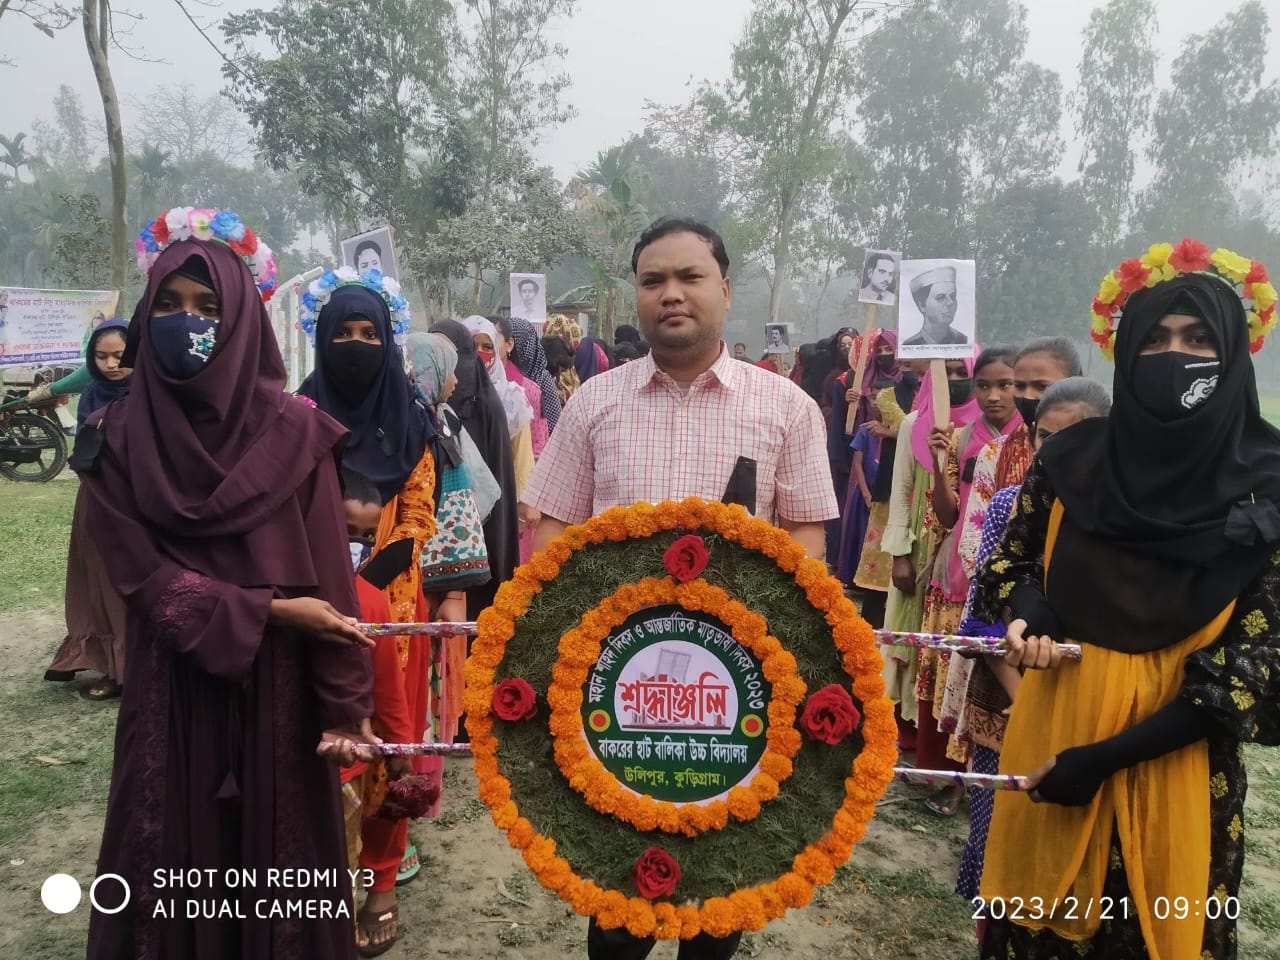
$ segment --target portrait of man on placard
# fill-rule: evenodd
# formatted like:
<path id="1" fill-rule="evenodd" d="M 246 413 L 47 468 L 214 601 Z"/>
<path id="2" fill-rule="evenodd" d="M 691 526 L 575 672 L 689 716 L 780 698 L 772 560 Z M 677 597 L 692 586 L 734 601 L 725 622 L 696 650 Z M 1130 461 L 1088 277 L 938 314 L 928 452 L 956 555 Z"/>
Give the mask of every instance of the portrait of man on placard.
<path id="1" fill-rule="evenodd" d="M 867 250 L 864 259 L 858 301 L 864 303 L 878 303 L 891 306 L 896 303 L 898 284 L 898 269 L 900 254 L 891 251 L 875 250 Z"/>
<path id="2" fill-rule="evenodd" d="M 399 282 L 398 270 L 395 259 L 391 230 L 388 225 L 350 238 L 344 239 L 341 243 L 343 264 L 354 268 L 363 275 L 373 270 L 379 271 L 382 276 L 391 278 Z"/>
<path id="3" fill-rule="evenodd" d="M 899 318 L 900 356 L 911 359 L 963 359 L 971 352 L 974 341 L 976 321 L 976 273 L 973 261 L 945 260 L 901 261 L 901 279 L 910 296 L 902 301 Z"/>
<path id="4" fill-rule="evenodd" d="M 766 324 L 766 346 L 765 353 L 770 354 L 786 354 L 790 352 L 789 339 L 789 333 L 786 326 L 782 324 Z"/>
<path id="5" fill-rule="evenodd" d="M 545 274 L 510 274 L 510 276 L 510 316 L 537 322 L 545 322 L 547 315 L 545 281 Z"/>

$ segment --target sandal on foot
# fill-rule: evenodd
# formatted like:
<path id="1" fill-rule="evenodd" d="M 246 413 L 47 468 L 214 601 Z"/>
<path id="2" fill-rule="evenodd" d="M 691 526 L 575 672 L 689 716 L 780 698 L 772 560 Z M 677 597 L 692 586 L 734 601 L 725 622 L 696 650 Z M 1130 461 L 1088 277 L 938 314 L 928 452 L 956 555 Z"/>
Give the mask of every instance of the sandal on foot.
<path id="1" fill-rule="evenodd" d="M 407 848 L 404 856 L 398 869 L 395 884 L 399 886 L 409 883 L 418 875 L 421 865 L 415 845 L 410 844 Z"/>
<path id="2" fill-rule="evenodd" d="M 394 904 L 375 915 L 363 907 L 357 913 L 357 951 L 361 957 L 377 957 L 389 950 L 395 943 L 398 937 L 398 904 Z M 388 939 L 375 943 L 374 937 L 383 933 L 390 928 L 395 928 Z"/>
<path id="3" fill-rule="evenodd" d="M 80 695 L 86 699 L 94 701 L 103 701 L 120 697 L 122 692 L 122 684 L 106 678 L 81 691 Z"/>
<path id="4" fill-rule="evenodd" d="M 924 805 L 933 813 L 940 816 L 948 817 L 955 815 L 963 799 L 963 794 L 952 794 L 940 793 L 925 800 Z"/>

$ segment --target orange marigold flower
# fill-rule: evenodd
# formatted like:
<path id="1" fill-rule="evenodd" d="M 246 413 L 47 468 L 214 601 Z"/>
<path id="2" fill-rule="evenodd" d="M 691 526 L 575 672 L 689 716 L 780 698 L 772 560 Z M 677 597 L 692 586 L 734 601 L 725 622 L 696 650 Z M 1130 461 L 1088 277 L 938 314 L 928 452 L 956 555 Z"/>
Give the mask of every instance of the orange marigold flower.
<path id="1" fill-rule="evenodd" d="M 519 810 L 514 802 L 508 801 L 494 808 L 491 814 L 494 824 L 500 829 L 508 829 L 514 825 L 519 817 Z"/>
<path id="2" fill-rule="evenodd" d="M 647 938 L 653 934 L 657 924 L 653 908 L 647 902 L 638 898 L 631 898 L 628 904 L 626 927 L 629 933 L 636 937 Z"/>
<path id="3" fill-rule="evenodd" d="M 834 868 L 848 861 L 853 851 L 853 844 L 830 833 L 819 839 L 817 847 L 828 856 Z"/>
<path id="4" fill-rule="evenodd" d="M 671 939 L 679 936 L 681 927 L 680 919 L 675 905 L 668 902 L 660 902 L 652 905 L 652 911 L 654 915 L 656 928 L 654 932 L 655 936 L 661 939 Z"/>
<path id="5" fill-rule="evenodd" d="M 680 939 L 691 939 L 699 935 L 703 931 L 698 907 L 686 905 L 677 908 L 677 913 L 680 924 Z"/>
<path id="6" fill-rule="evenodd" d="M 764 907 L 762 899 L 757 889 L 738 890 L 728 896 L 730 903 L 737 915 L 739 925 L 745 930 L 754 931 L 762 929 L 767 923 L 769 919 Z"/>
<path id="7" fill-rule="evenodd" d="M 756 888 L 756 892 L 760 899 L 762 908 L 769 919 L 775 919 L 784 915 L 787 907 L 778 891 L 775 883 L 765 883 Z"/>
<path id="8" fill-rule="evenodd" d="M 767 751 L 760 759 L 760 768 L 761 772 L 771 777 L 776 781 L 780 782 L 785 780 L 791 775 L 793 767 L 791 761 L 786 757 L 772 751 Z"/>
<path id="9" fill-rule="evenodd" d="M 780 877 L 774 884 L 775 889 L 782 901 L 788 908 L 800 908 L 805 906 L 811 901 L 813 894 L 813 885 L 808 881 L 794 872 L 789 872 Z"/>
<path id="10" fill-rule="evenodd" d="M 508 842 L 517 850 L 523 850 L 535 839 L 537 835 L 528 819 L 519 817 L 507 831 Z"/>
<path id="11" fill-rule="evenodd" d="M 796 856 L 793 862 L 793 869 L 796 874 L 814 884 L 824 884 L 830 882 L 834 875 L 834 868 L 828 856 L 815 847 L 810 846 Z"/>
<path id="12" fill-rule="evenodd" d="M 600 926 L 606 929 L 612 929 L 622 926 L 626 923 L 628 912 L 628 896 L 617 890 L 604 890 L 599 901 L 597 916 Z"/>
<path id="13" fill-rule="evenodd" d="M 771 800 L 777 796 L 780 788 L 778 782 L 762 771 L 755 776 L 751 782 L 751 789 L 760 801 L 765 802 Z"/>
<path id="14" fill-rule="evenodd" d="M 794 677 L 798 668 L 797 662 L 794 655 L 784 650 L 780 650 L 767 657 L 762 666 L 765 677 L 773 684 L 777 684 L 784 678 Z"/>
<path id="15" fill-rule="evenodd" d="M 760 813 L 760 800 L 754 793 L 745 787 L 739 786 L 730 790 L 728 796 L 729 811 L 737 820 L 746 821 L 754 819 Z"/>
<path id="16" fill-rule="evenodd" d="M 702 925 L 703 931 L 714 937 L 725 937 L 737 931 L 737 912 L 727 897 L 712 897 L 704 902 L 701 909 Z"/>

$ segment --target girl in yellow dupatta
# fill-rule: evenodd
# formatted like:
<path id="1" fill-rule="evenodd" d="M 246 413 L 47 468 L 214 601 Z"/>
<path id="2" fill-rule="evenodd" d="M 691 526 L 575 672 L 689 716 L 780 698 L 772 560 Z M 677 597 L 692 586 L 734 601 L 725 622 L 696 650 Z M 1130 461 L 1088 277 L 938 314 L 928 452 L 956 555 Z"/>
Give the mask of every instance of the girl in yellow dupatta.
<path id="1" fill-rule="evenodd" d="M 1010 664 L 1036 670 L 1026 676 L 1016 697 L 999 766 L 1002 773 L 1029 774 L 1030 793 L 997 797 L 980 891 L 989 916 L 981 957 L 1187 960 L 1235 958 L 1245 782 L 1239 742 L 1280 743 L 1280 433 L 1260 419 L 1242 293 L 1216 274 L 1170 270 L 1174 277 L 1140 288 L 1128 299 L 1116 341 L 1115 401 L 1110 418 L 1083 421 L 1048 440 L 1028 472 L 1004 538 L 978 576 L 974 615 L 993 621 L 1007 613 Z M 1055 639 L 1082 643 L 1080 663 L 1061 663 Z"/>

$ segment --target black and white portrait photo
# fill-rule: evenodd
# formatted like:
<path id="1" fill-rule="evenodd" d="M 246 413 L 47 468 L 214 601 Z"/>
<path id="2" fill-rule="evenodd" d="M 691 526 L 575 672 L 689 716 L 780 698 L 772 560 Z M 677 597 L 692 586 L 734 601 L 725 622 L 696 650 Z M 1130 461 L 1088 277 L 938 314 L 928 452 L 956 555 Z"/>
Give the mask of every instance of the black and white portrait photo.
<path id="1" fill-rule="evenodd" d="M 783 324 L 767 324 L 765 330 L 765 354 L 789 354 L 790 349 L 788 328 Z"/>
<path id="2" fill-rule="evenodd" d="M 950 260 L 903 260 L 901 264 L 901 284 L 909 296 L 903 298 L 899 315 L 899 356 L 906 359 L 964 359 L 971 355 L 975 338 L 976 316 L 976 272 L 974 261 Z"/>
<path id="3" fill-rule="evenodd" d="M 547 319 L 545 275 L 513 273 L 510 277 L 510 316 L 535 322 L 542 323 Z"/>
<path id="4" fill-rule="evenodd" d="M 896 303 L 898 287 L 898 267 L 901 257 L 899 253 L 881 250 L 867 250 L 864 257 L 858 301 L 864 303 L 879 303 L 891 306 Z"/>
<path id="5" fill-rule="evenodd" d="M 396 265 L 390 226 L 384 226 L 341 241 L 343 263 L 354 268 L 362 274 L 372 270 L 377 270 L 384 276 L 389 277 L 399 282 L 398 269 Z"/>

